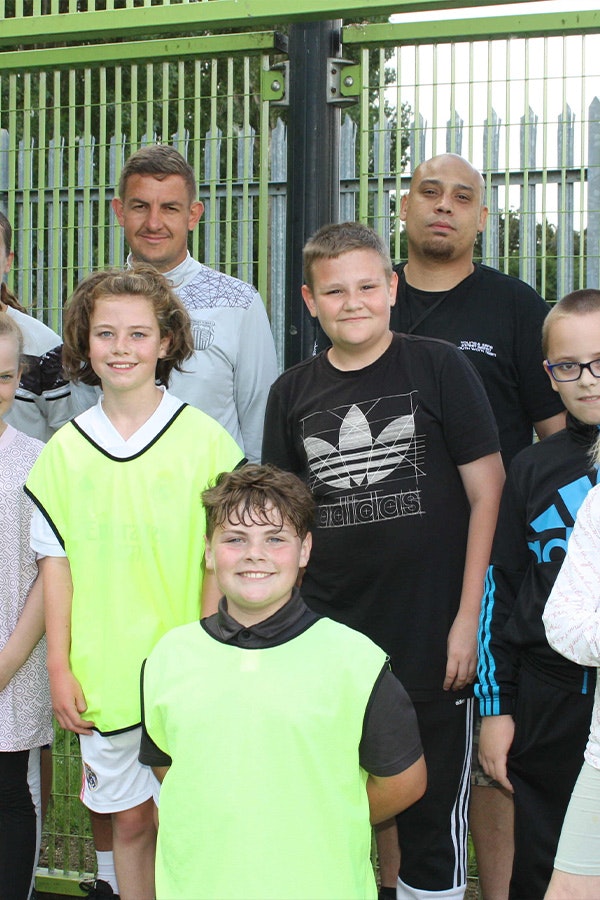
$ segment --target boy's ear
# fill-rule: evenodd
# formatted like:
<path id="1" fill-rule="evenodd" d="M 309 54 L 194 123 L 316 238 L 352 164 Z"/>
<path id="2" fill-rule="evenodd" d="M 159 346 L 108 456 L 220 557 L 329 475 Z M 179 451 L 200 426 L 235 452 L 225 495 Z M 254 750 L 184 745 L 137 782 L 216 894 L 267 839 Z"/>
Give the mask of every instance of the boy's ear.
<path id="1" fill-rule="evenodd" d="M 548 361 L 544 359 L 543 366 L 545 371 L 550 381 L 552 389 L 556 392 L 560 393 L 559 388 L 557 383 L 552 376 L 550 370 L 547 365 Z"/>
<path id="2" fill-rule="evenodd" d="M 391 276 L 390 281 L 390 306 L 394 306 L 396 302 L 397 294 L 398 278 L 398 274 L 394 271 Z"/>
<path id="3" fill-rule="evenodd" d="M 205 566 L 208 571 L 214 571 L 214 559 L 211 546 L 210 541 L 207 535 L 204 535 L 205 549 Z"/>
<path id="4" fill-rule="evenodd" d="M 312 291 L 307 284 L 302 284 L 302 296 L 306 306 L 310 314 L 313 318 L 317 318 L 317 310 Z"/>
<path id="5" fill-rule="evenodd" d="M 308 563 L 309 558 L 312 547 L 312 533 L 308 531 L 305 537 L 302 542 L 299 563 L 299 569 L 305 568 Z"/>

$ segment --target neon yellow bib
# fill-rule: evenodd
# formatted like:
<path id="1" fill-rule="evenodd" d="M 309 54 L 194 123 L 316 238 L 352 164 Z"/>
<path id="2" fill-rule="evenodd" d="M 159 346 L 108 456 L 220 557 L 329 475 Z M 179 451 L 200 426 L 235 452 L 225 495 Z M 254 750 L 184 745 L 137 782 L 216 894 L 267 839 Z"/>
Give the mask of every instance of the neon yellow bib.
<path id="1" fill-rule="evenodd" d="M 359 748 L 366 706 L 385 659 L 385 653 L 364 636 L 330 620 L 322 619 L 290 642 L 264 650 L 248 650 L 218 643 L 198 623 L 174 630 L 161 641 L 146 663 L 144 678 L 144 716 L 149 735 L 173 760 L 161 790 L 156 883 L 158 900 L 364 900 L 377 896 L 370 858 L 371 836 L 365 772 L 359 767 Z"/>
<path id="2" fill-rule="evenodd" d="M 199 494 L 219 472 L 232 469 L 239 461 L 242 453 L 227 432 L 211 418 L 190 407 L 184 407 L 157 438 L 137 456 L 122 460 L 108 456 L 70 423 L 58 432 L 45 447 L 26 481 L 28 490 L 64 544 L 73 580 L 70 665 L 82 687 L 87 704 L 85 717 L 93 721 L 98 730 L 105 733 L 133 727 L 140 722 L 139 677 L 141 663 L 161 636 L 173 627 L 198 619 L 202 574 L 204 515 Z"/>

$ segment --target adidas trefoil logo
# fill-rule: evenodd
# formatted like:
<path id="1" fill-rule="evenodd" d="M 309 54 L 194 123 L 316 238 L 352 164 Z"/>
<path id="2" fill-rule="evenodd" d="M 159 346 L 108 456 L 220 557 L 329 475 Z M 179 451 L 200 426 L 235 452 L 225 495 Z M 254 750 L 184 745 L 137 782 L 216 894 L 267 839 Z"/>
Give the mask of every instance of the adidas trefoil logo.
<path id="1" fill-rule="evenodd" d="M 322 481 L 335 488 L 349 488 L 353 486 L 370 485 L 385 480 L 405 459 L 415 434 L 414 415 L 400 416 L 389 423 L 374 440 L 367 418 L 357 406 L 353 405 L 343 419 L 339 434 L 339 449 L 323 439 L 311 436 L 305 439 L 304 444 L 311 472 Z"/>

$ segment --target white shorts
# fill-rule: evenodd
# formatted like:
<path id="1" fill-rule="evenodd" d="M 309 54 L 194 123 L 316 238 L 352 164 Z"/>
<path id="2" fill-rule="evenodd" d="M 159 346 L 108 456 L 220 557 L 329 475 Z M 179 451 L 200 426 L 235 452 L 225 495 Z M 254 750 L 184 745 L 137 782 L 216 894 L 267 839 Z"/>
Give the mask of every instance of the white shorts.
<path id="1" fill-rule="evenodd" d="M 89 809 L 99 813 L 114 813 L 133 808 L 153 797 L 158 782 L 150 767 L 139 762 L 138 758 L 140 746 L 141 726 L 115 735 L 103 735 L 95 731 L 90 735 L 79 735 L 82 761 L 82 787 L 80 798 Z"/>

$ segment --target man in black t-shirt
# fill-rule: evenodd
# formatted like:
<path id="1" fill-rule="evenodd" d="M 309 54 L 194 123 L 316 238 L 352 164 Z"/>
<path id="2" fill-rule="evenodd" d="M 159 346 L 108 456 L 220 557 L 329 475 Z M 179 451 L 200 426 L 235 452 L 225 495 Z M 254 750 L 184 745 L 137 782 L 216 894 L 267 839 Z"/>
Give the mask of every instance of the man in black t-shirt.
<path id="1" fill-rule="evenodd" d="M 551 388 L 542 366 L 541 327 L 549 308 L 529 285 L 489 267 L 473 264 L 473 248 L 478 233 L 484 230 L 487 217 L 483 178 L 465 159 L 453 154 L 442 154 L 423 163 L 414 170 L 410 190 L 401 200 L 400 218 L 405 224 L 408 243 L 408 261 L 395 267 L 398 278 L 397 298 L 391 314 L 391 327 L 400 332 L 438 338 L 453 342 L 465 353 L 482 377 L 498 426 L 504 463 L 507 468 L 515 454 L 531 443 L 533 427 L 541 439 L 565 427 L 560 400 Z M 512 856 L 512 800 L 497 790 L 488 790 L 483 772 L 474 776 L 471 810 L 471 829 L 474 838 L 483 893 L 488 900 L 507 896 Z"/>

